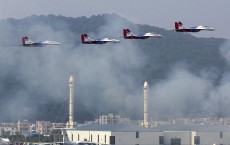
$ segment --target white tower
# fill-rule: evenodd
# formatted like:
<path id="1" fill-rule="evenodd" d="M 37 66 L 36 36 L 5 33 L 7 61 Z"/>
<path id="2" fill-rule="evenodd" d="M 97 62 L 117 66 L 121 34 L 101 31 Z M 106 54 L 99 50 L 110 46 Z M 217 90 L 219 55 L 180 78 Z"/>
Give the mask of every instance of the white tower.
<path id="1" fill-rule="evenodd" d="M 69 128 L 74 128 L 74 96 L 73 92 L 74 94 L 74 88 L 73 90 L 74 84 L 74 80 L 73 76 L 70 76 L 69 83 L 69 122 L 67 123 Z"/>
<path id="2" fill-rule="evenodd" d="M 148 92 L 149 88 L 148 83 L 146 80 L 144 83 L 144 117 L 143 126 L 145 127 L 149 127 L 148 118 Z"/>

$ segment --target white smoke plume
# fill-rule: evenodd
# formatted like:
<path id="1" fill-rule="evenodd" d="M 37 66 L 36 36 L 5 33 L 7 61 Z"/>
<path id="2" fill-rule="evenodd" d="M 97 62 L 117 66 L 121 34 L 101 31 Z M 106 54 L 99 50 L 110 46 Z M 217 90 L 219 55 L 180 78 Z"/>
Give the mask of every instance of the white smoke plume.
<path id="1" fill-rule="evenodd" d="M 171 71 L 164 79 L 154 83 L 149 92 L 150 96 L 150 102 L 149 102 L 151 118 L 155 119 L 164 118 L 172 118 L 189 117 L 193 118 L 200 117 L 229 117 L 230 115 L 229 111 L 230 107 L 230 98 L 229 94 L 230 82 L 230 74 L 228 70 L 222 76 L 219 83 L 215 85 L 216 73 L 215 69 L 213 69 L 202 71 L 202 70 L 197 74 L 192 73 L 187 67 L 187 63 L 179 63 L 173 66 Z M 229 63 L 230 53 L 230 44 L 228 40 L 224 45 L 220 47 L 220 53 L 223 58 Z"/>
<path id="2" fill-rule="evenodd" d="M 122 29 L 129 26 L 124 23 L 120 23 L 108 17 L 107 24 L 100 27 L 97 35 L 92 32 L 84 32 L 97 36 L 104 36 L 104 34 L 109 34 L 105 37 L 117 37 L 118 35 L 123 43 L 99 45 L 69 44 L 74 39 L 80 39 L 80 34 L 73 34 L 65 24 L 61 24 L 64 29 L 61 31 L 57 31 L 44 23 L 37 23 L 29 26 L 25 32 L 17 31 L 14 33 L 20 33 L 15 35 L 11 32 L 16 28 L 12 25 L 6 25 L 0 29 L 2 42 L 4 36 L 11 38 L 19 44 L 22 36 L 26 35 L 35 41 L 54 40 L 64 44 L 60 46 L 32 47 L 15 46 L 11 47 L 0 46 L 0 64 L 2 77 L 10 79 L 11 77 L 18 80 L 20 86 L 14 87 L 12 94 L 3 94 L 7 96 L 4 103 L 2 103 L 4 110 L 0 111 L 5 113 L 4 117 L 12 120 L 32 118 L 39 119 L 47 119 L 45 118 L 38 118 L 39 114 L 58 114 L 58 112 L 51 112 L 55 106 L 50 106 L 45 112 L 41 112 L 42 108 L 38 108 L 53 102 L 68 102 L 68 84 L 69 76 L 72 75 L 75 77 L 75 95 L 76 122 L 80 118 L 84 118 L 78 110 L 86 110 L 96 117 L 104 113 L 119 112 L 124 114 L 130 111 L 134 114 L 141 110 L 138 106 L 138 100 L 142 99 L 136 91 L 138 86 L 135 83 L 136 80 L 129 74 L 130 70 L 140 68 L 144 60 L 141 56 L 141 53 L 136 46 L 130 41 L 122 41 Z M 5 82 L 2 82 L 0 88 L 4 89 Z M 68 106 L 65 106 L 66 110 L 68 110 Z M 13 86 L 9 83 L 8 87 Z M 66 116 L 60 116 L 61 119 Z M 115 31 L 120 33 L 114 34 Z"/>
<path id="3" fill-rule="evenodd" d="M 136 82 L 138 81 L 133 70 L 138 70 L 142 69 L 146 62 L 143 52 L 139 49 L 137 44 L 132 40 L 124 40 L 122 37 L 122 28 L 131 28 L 138 33 L 137 28 L 129 22 L 121 21 L 117 18 L 106 17 L 106 23 L 102 25 L 95 31 L 83 32 L 88 34 L 92 37 L 99 38 L 106 37 L 119 39 L 122 43 L 99 45 L 84 45 L 80 43 L 80 34 L 76 34 L 71 31 L 66 24 L 60 23 L 63 30 L 56 30 L 46 23 L 39 23 L 31 21 L 29 27 L 24 31 L 14 25 L 2 24 L 0 28 L 0 40 L 1 44 L 0 49 L 0 74 L 1 76 L 0 91 L 3 92 L 0 109 L 2 114 L 0 119 L 4 120 L 9 119 L 14 120 L 31 118 L 39 120 L 48 118 L 38 118 L 44 114 L 52 114 L 54 118 L 58 114 L 58 110 L 53 108 L 62 108 L 59 106 L 51 106 L 44 111 L 41 107 L 52 103 L 68 102 L 68 96 L 69 94 L 68 81 L 71 74 L 75 77 L 75 118 L 77 122 L 81 118 L 93 118 L 103 114 L 115 112 L 125 117 L 129 117 L 132 119 L 142 119 L 143 115 L 143 86 L 144 82 Z M 229 116 L 229 81 L 230 76 L 228 71 L 222 77 L 218 85 L 214 85 L 215 70 L 203 70 L 199 73 L 195 74 L 186 67 L 185 62 L 174 65 L 169 73 L 164 77 L 166 78 L 150 84 L 149 101 L 149 108 L 150 118 L 164 118 L 177 117 L 216 116 L 218 115 Z M 26 35 L 35 41 L 41 41 L 49 39 L 64 43 L 60 46 L 48 46 L 39 48 L 16 46 L 21 43 L 21 37 Z M 221 54 L 229 63 L 229 46 L 228 43 L 219 49 Z M 70 43 L 79 38 L 79 44 Z M 59 114 L 58 118 L 67 119 L 66 117 Z M 68 111 L 68 106 L 64 106 L 64 111 Z M 15 46 L 6 46 L 13 43 Z M 89 113 L 84 115 L 82 111 Z M 18 86 L 15 86 L 15 81 Z M 66 122 L 66 120 L 61 121 Z"/>
<path id="4" fill-rule="evenodd" d="M 177 117 L 190 116 L 199 115 L 199 113 L 202 113 L 202 105 L 207 99 L 208 92 L 213 88 L 212 85 L 211 81 L 201 77 L 202 76 L 197 76 L 188 71 L 187 69 L 182 66 L 175 66 L 170 74 L 163 80 L 155 84 L 152 88 L 150 92 L 151 95 L 152 93 L 151 104 L 153 105 L 152 108 L 154 114 L 153 115 L 158 118 L 159 117 L 167 118 L 172 117 Z"/>

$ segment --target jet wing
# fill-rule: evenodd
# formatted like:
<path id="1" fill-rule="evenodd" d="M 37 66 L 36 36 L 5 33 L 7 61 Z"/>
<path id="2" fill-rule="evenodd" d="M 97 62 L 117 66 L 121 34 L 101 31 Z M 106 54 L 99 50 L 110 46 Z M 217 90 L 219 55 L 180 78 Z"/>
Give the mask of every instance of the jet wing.
<path id="1" fill-rule="evenodd" d="M 152 33 L 148 32 L 150 33 L 146 33 L 142 36 L 149 37 L 155 37 L 159 38 L 163 36 L 162 35 L 154 33 Z"/>
<path id="2" fill-rule="evenodd" d="M 116 39 L 111 39 L 111 42 L 115 43 L 119 43 L 121 41 Z"/>
<path id="3" fill-rule="evenodd" d="M 98 41 L 112 42 L 111 41 L 111 39 L 107 38 L 102 38 L 104 39 L 98 39 Z"/>
<path id="4" fill-rule="evenodd" d="M 111 42 L 116 43 L 121 41 L 116 39 L 102 38 L 104 39 L 100 39 L 99 41 L 106 42 Z"/>
<path id="5" fill-rule="evenodd" d="M 214 31 L 215 29 L 209 26 L 205 26 L 199 25 L 201 26 L 197 26 L 196 29 L 205 30 Z"/>
<path id="6" fill-rule="evenodd" d="M 54 41 L 47 40 L 40 43 L 43 43 L 41 44 L 48 45 L 61 45 L 62 43 Z"/>

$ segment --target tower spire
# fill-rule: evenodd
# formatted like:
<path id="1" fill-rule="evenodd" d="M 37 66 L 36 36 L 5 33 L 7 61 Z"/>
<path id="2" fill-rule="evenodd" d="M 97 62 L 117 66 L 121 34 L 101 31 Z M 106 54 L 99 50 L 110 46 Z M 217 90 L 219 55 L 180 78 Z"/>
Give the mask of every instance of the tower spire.
<path id="1" fill-rule="evenodd" d="M 149 88 L 148 83 L 146 80 L 144 83 L 144 117 L 143 126 L 148 127 L 149 127 L 148 118 L 148 92 Z"/>
<path id="2" fill-rule="evenodd" d="M 74 85 L 74 77 L 72 76 L 70 76 L 69 83 L 69 122 L 66 124 L 68 124 L 68 128 L 74 128 L 74 87 L 73 89 Z"/>

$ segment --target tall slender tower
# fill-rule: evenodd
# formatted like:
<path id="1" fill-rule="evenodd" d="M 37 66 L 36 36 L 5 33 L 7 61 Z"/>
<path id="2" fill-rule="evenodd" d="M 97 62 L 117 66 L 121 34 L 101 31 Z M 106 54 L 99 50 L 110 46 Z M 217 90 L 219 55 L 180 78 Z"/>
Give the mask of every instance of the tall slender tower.
<path id="1" fill-rule="evenodd" d="M 149 88 L 148 83 L 146 80 L 144 83 L 144 117 L 143 126 L 145 127 L 149 127 L 148 118 L 148 92 Z"/>
<path id="2" fill-rule="evenodd" d="M 74 91 L 74 87 L 73 89 L 74 85 L 74 80 L 73 76 L 70 76 L 69 83 L 69 128 L 74 128 L 74 93 L 73 95 Z"/>

